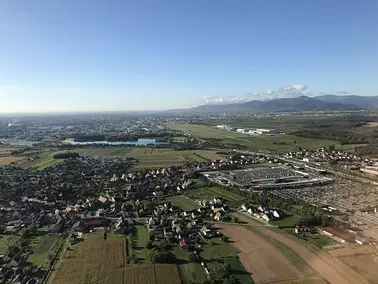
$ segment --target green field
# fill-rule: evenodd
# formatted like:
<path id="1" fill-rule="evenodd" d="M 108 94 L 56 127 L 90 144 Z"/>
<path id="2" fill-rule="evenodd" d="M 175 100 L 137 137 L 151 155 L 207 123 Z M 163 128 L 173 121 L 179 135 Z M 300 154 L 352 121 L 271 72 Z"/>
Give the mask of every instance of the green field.
<path id="1" fill-rule="evenodd" d="M 199 263 L 189 263 L 187 264 L 179 265 L 178 267 L 183 284 L 202 283 L 206 283 L 207 279 L 204 269 Z"/>
<path id="2" fill-rule="evenodd" d="M 186 197 L 181 195 L 176 195 L 178 196 L 172 196 L 167 198 L 167 201 L 171 202 L 174 205 L 179 207 L 184 211 L 191 211 L 200 208 L 200 205 L 191 200 Z"/>
<path id="3" fill-rule="evenodd" d="M 267 149 L 287 151 L 300 147 L 308 149 L 314 149 L 323 146 L 338 144 L 336 141 L 316 139 L 307 138 L 290 135 L 262 136 L 251 136 L 246 134 L 221 130 L 207 125 L 185 124 L 169 124 L 168 127 L 174 129 L 183 131 L 199 138 L 213 138 L 220 139 L 225 144 L 237 145 L 244 146 L 248 149 L 252 150 L 261 149 Z M 277 123 L 281 123 L 278 120 Z"/>
<path id="4" fill-rule="evenodd" d="M 304 236 L 303 239 L 308 242 L 320 248 L 331 245 L 336 244 L 337 242 L 331 238 L 323 235 L 317 234 L 313 234 L 315 235 Z"/>
<path id="5" fill-rule="evenodd" d="M 253 284 L 254 282 L 251 277 L 249 273 L 247 272 L 246 271 L 238 258 L 234 257 L 235 258 L 231 258 L 225 259 L 225 263 L 229 264 L 231 268 L 231 272 L 233 277 L 239 281 L 239 283 L 248 284 Z"/>
<path id="6" fill-rule="evenodd" d="M 34 237 L 34 245 L 32 242 L 31 246 L 34 247 L 34 253 L 28 257 L 28 261 L 34 264 L 35 265 L 40 266 L 40 265 L 48 269 L 50 261 L 49 255 L 51 258 L 56 253 L 59 248 L 61 241 L 57 235 L 54 235 L 50 234 L 52 235 L 47 235 L 36 237 Z"/>
<path id="7" fill-rule="evenodd" d="M 0 253 L 7 253 L 8 251 L 8 247 L 14 245 L 18 245 L 21 238 L 19 236 L 13 235 L 0 235 Z"/>
<path id="8" fill-rule="evenodd" d="M 299 221 L 300 217 L 301 216 L 295 215 L 289 215 L 291 216 L 287 216 L 282 219 L 278 220 L 270 221 L 269 223 L 276 226 L 288 227 L 292 227 L 296 226 L 298 221 Z"/>
<path id="9" fill-rule="evenodd" d="M 209 240 L 208 239 L 209 243 L 208 244 L 204 244 L 202 247 L 202 251 L 200 252 L 200 256 L 205 259 L 209 260 L 214 259 L 230 256 L 233 256 L 240 252 L 230 243 L 220 240 L 220 238 L 213 238 Z"/>
<path id="10" fill-rule="evenodd" d="M 228 190 L 217 187 L 207 187 L 200 190 L 214 195 L 214 197 L 221 197 L 230 201 L 238 201 L 243 200 L 246 198 L 235 193 L 228 191 Z"/>
<path id="11" fill-rule="evenodd" d="M 149 240 L 149 234 L 147 228 L 141 225 L 137 225 L 136 227 L 137 233 L 136 247 L 133 251 L 137 258 L 138 258 L 138 262 L 150 262 L 152 259 L 152 250 L 147 249 L 146 246 Z"/>

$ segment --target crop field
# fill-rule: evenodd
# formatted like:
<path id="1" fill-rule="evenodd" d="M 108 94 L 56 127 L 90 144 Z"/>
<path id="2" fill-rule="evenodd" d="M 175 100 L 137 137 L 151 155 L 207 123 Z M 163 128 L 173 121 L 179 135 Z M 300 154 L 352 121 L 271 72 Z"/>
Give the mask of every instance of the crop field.
<path id="1" fill-rule="evenodd" d="M 200 283 L 204 283 L 208 280 L 207 279 L 204 268 L 198 263 L 186 263 L 188 264 L 183 264 L 178 266 L 182 280 L 183 284 Z"/>
<path id="2" fill-rule="evenodd" d="M 145 147 L 141 148 L 133 147 L 116 147 L 108 148 L 75 148 L 69 151 L 78 153 L 84 156 L 90 156 L 98 158 L 117 157 L 132 157 L 138 160 L 138 162 L 135 166 L 135 168 L 167 167 L 172 166 L 179 165 L 187 161 L 197 162 L 212 161 L 223 157 L 215 153 L 217 151 L 205 150 L 197 150 L 175 151 L 169 148 L 149 148 Z M 63 160 L 54 159 L 55 154 L 64 152 L 68 152 L 68 150 L 57 150 L 55 151 L 41 151 L 33 155 L 40 157 L 33 160 L 22 161 L 20 165 L 23 167 L 28 168 L 34 167 L 42 170 L 47 167 L 55 164 Z M 25 157 L 0 157 L 0 165 L 4 164 L 8 164 L 14 161 L 19 161 L 25 159 Z M 33 153 L 25 153 L 29 155 Z"/>
<path id="3" fill-rule="evenodd" d="M 315 252 L 307 246 L 303 244 L 303 241 L 298 239 L 291 235 L 282 231 L 259 226 L 260 227 L 253 227 L 253 230 L 258 231 L 258 235 L 265 238 L 266 241 L 274 243 L 274 246 L 280 248 L 283 254 L 288 255 L 289 250 L 296 254 L 292 254 L 291 261 L 295 263 L 305 261 L 310 268 L 315 271 L 324 279 L 329 283 L 334 284 L 343 283 L 347 284 L 362 283 L 368 283 L 361 275 L 352 270 L 338 259 L 334 258 L 328 253 L 319 250 Z M 239 219 L 239 220 L 247 222 L 251 225 L 261 225 L 256 221 L 252 220 L 252 219 L 241 214 L 235 214 Z M 244 265 L 242 258 L 239 258 L 248 272 L 250 272 L 248 265 Z M 236 231 L 231 229 L 230 234 L 234 233 Z M 300 271 L 306 274 L 307 271 Z M 292 258 L 296 255 L 296 259 Z M 315 276 L 312 274 L 311 278 Z M 254 279 L 253 273 L 252 278 Z"/>
<path id="4" fill-rule="evenodd" d="M 156 284 L 156 278 L 154 265 L 150 264 L 152 265 L 142 265 L 126 266 L 124 269 L 124 282 L 122 283 L 129 284 L 148 284 L 146 283 Z M 109 283 L 105 283 L 107 284 L 111 284 L 110 281 Z"/>
<path id="5" fill-rule="evenodd" d="M 67 255 L 60 265 L 59 265 L 54 273 L 51 283 L 58 284 L 74 283 L 79 284 L 91 283 L 96 284 L 123 284 L 123 267 L 125 263 L 124 260 L 124 240 L 119 238 L 103 240 L 102 234 L 94 233 L 87 235 L 86 239 L 72 247 L 72 250 L 67 251 Z M 146 275 L 145 271 L 140 275 Z"/>
<path id="6" fill-rule="evenodd" d="M 179 207 L 184 211 L 191 211 L 200 208 L 200 205 L 182 195 L 178 195 L 176 196 L 172 196 L 167 198 L 167 201 L 171 202 L 174 205 Z"/>
<path id="7" fill-rule="evenodd" d="M 282 281 L 289 281 L 303 278 L 303 276 L 300 271 L 287 259 L 281 254 L 279 250 L 261 236 L 244 227 L 220 224 L 215 227 L 222 229 L 220 230 L 233 241 L 235 246 L 240 251 L 239 258 L 246 271 L 250 272 L 255 283 L 268 283 Z"/>
<path id="8" fill-rule="evenodd" d="M 8 165 L 12 163 L 16 163 L 20 161 L 25 159 L 25 157 L 5 156 L 7 157 L 0 157 L 0 166 L 3 166 Z"/>
<path id="9" fill-rule="evenodd" d="M 180 275 L 176 264 L 155 264 L 155 268 L 156 280 L 157 284 L 168 284 L 166 283 L 175 284 L 181 284 L 181 282 Z"/>
<path id="10" fill-rule="evenodd" d="M 168 127 L 178 130 L 181 130 L 194 136 L 200 138 L 215 138 L 219 139 L 226 144 L 236 144 L 247 147 L 247 149 L 264 149 L 281 150 L 286 151 L 300 147 L 308 149 L 312 149 L 333 144 L 339 144 L 335 141 L 308 138 L 291 135 L 259 136 L 252 136 L 245 134 L 217 129 L 211 126 L 191 124 L 169 124 Z"/>

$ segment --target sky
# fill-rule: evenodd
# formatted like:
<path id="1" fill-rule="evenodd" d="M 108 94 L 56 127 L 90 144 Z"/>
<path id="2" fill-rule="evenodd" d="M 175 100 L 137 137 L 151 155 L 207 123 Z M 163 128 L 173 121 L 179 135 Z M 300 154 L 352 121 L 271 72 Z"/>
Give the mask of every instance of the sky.
<path id="1" fill-rule="evenodd" d="M 0 113 L 23 112 L 157 110 L 192 107 L 206 103 L 223 103 L 301 95 L 343 94 L 378 95 L 378 16 L 378 0 L 355 1 L 343 0 L 284 0 L 260 1 L 254 0 L 151 0 L 121 1 L 105 0 L 0 0 Z"/>

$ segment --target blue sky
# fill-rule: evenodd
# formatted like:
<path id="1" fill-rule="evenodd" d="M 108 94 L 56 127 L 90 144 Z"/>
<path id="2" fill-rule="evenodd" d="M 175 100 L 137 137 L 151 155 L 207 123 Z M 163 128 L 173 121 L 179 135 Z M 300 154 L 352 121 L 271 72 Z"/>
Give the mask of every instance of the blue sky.
<path id="1" fill-rule="evenodd" d="M 181 108 L 199 105 L 205 101 L 212 102 L 244 101 L 248 99 L 344 92 L 365 95 L 378 95 L 378 32 L 378 1 L 318 0 L 314 1 L 194 0 L 150 1 L 44 0 L 1 0 L 0 5 L 0 112 L 20 112 L 112 110 L 143 110 Z"/>

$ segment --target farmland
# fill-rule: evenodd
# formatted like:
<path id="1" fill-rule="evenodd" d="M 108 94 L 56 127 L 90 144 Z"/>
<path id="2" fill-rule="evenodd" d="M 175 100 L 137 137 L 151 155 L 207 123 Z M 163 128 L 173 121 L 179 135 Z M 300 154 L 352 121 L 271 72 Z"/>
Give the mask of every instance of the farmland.
<path id="1" fill-rule="evenodd" d="M 171 202 L 174 205 L 179 207 L 184 211 L 191 211 L 200 208 L 200 207 L 198 204 L 182 195 L 177 195 L 179 196 L 172 196 L 167 198 L 167 201 Z"/>
<path id="2" fill-rule="evenodd" d="M 0 166 L 8 165 L 14 163 L 16 163 L 26 158 L 22 157 L 17 157 L 11 156 L 1 157 L 0 155 Z"/>
<path id="3" fill-rule="evenodd" d="M 181 282 L 180 275 L 178 270 L 177 265 L 167 264 L 155 264 L 155 268 L 156 280 L 157 284 L 164 284 L 168 283 L 173 284 L 181 284 Z"/>
<path id="4" fill-rule="evenodd" d="M 137 265 L 133 266 L 128 266 L 124 268 L 124 284 L 139 284 L 148 283 L 157 284 L 156 280 L 155 271 L 154 265 Z M 109 284 L 112 282 L 108 282 Z"/>
<path id="5" fill-rule="evenodd" d="M 103 240 L 102 234 L 95 233 L 87 236 L 87 238 L 82 242 L 72 247 L 72 249 L 68 250 L 65 258 L 54 273 L 51 283 L 57 284 L 70 283 L 74 280 L 76 284 L 87 283 L 106 283 L 123 284 L 124 249 L 124 240 L 117 238 Z M 146 273 L 141 274 L 145 275 Z"/>
<path id="6" fill-rule="evenodd" d="M 135 168 L 167 167 L 181 164 L 187 161 L 198 162 L 209 161 L 223 158 L 215 152 L 217 151 L 205 150 L 196 150 L 174 151 L 173 149 L 165 148 L 149 148 L 145 147 L 141 148 L 133 147 L 115 147 L 113 148 L 77 148 L 70 150 L 84 156 L 90 156 L 98 158 L 115 157 L 131 157 L 136 159 L 137 161 Z M 38 157 L 32 160 L 24 161 L 20 165 L 27 168 L 34 167 L 41 170 L 60 161 L 59 160 L 54 159 L 54 155 L 58 153 L 67 152 L 67 150 L 57 150 L 53 151 L 42 151 L 34 154 L 26 152 L 27 155 L 38 156 Z M 9 163 L 12 161 L 18 161 L 24 159 L 24 157 L 0 157 L 0 164 L 3 159 L 9 159 L 3 162 Z"/>
<path id="7" fill-rule="evenodd" d="M 252 278 L 255 283 L 268 283 L 273 282 L 294 280 L 302 278 L 301 272 L 282 255 L 279 250 L 259 235 L 241 226 L 236 226 L 219 224 L 217 227 L 234 242 L 235 247 L 239 249 L 240 252 L 239 257 L 241 262 L 246 270 L 247 271 L 252 274 Z"/>
<path id="8" fill-rule="evenodd" d="M 338 143 L 334 141 L 308 138 L 291 135 L 261 136 L 252 136 L 245 134 L 217 129 L 210 126 L 191 124 L 170 124 L 169 127 L 177 130 L 181 130 L 194 136 L 194 137 L 211 139 L 212 138 L 220 139 L 225 144 L 235 144 L 246 147 L 246 148 L 251 150 L 260 149 L 285 150 L 285 151 L 300 147 L 308 149 L 314 149 L 320 147 Z"/>
<path id="9" fill-rule="evenodd" d="M 315 253 L 315 250 L 311 249 L 293 236 L 277 229 L 277 230 L 270 229 L 266 227 L 253 227 L 253 230 L 257 232 L 259 236 L 264 237 L 265 239 L 281 249 L 282 253 L 288 256 L 288 252 L 297 259 L 291 257 L 291 261 L 301 264 L 301 262 L 305 261 L 309 267 L 330 283 L 344 283 L 348 284 L 357 283 L 367 283 L 360 275 L 353 271 L 346 265 L 340 261 L 333 258 L 330 254 L 317 250 Z M 258 222 L 241 214 L 235 214 L 242 221 L 247 222 L 252 225 L 259 225 Z M 239 258 L 248 272 L 248 264 L 244 264 L 242 258 Z M 307 270 L 300 272 L 307 274 Z M 234 231 L 230 231 L 231 235 Z M 311 272 L 311 279 L 313 276 Z"/>

